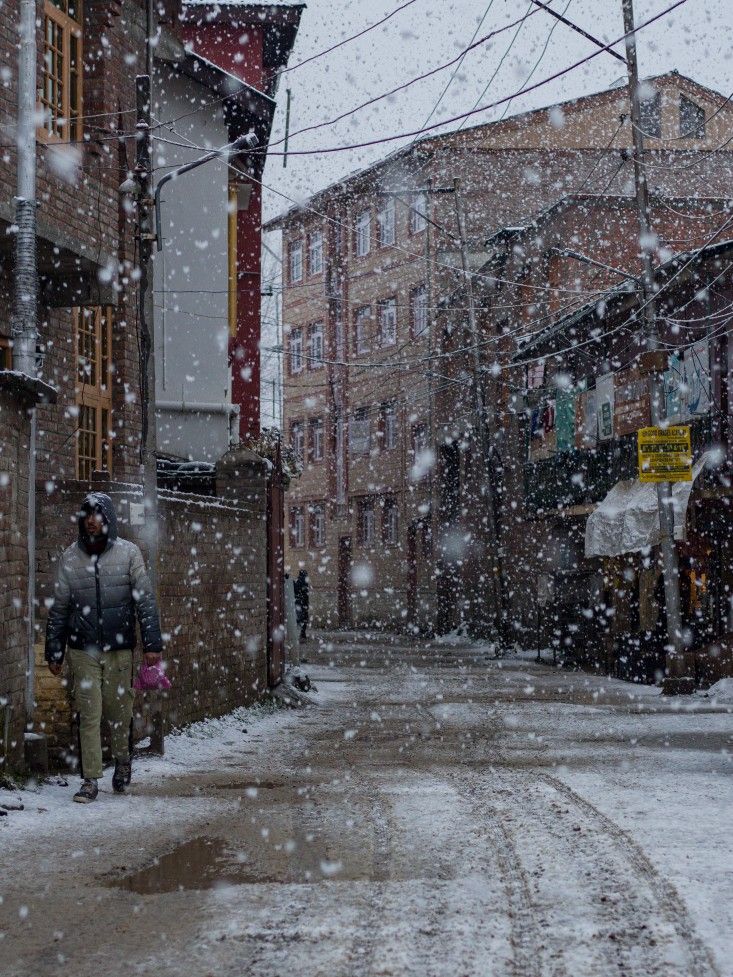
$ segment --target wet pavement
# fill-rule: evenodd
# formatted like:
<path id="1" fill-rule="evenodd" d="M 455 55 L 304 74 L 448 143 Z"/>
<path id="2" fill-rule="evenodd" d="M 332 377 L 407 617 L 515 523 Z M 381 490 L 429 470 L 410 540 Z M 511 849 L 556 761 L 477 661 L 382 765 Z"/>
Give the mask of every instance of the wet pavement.
<path id="1" fill-rule="evenodd" d="M 309 644 L 305 666 L 318 688 L 313 706 L 238 727 L 233 720 L 202 753 L 197 741 L 178 737 L 169 749 L 174 760 L 140 762 L 131 796 L 116 799 L 105 789 L 90 810 L 69 804 L 17 823 L 24 831 L 0 833 L 5 852 L 0 889 L 0 972 L 9 977 L 115 974 L 334 977 L 605 977 L 701 977 L 733 975 L 733 889 L 727 851 L 733 768 L 733 724 L 729 706 L 662 699 L 652 690 L 514 659 L 490 660 L 482 649 L 342 633 Z"/>

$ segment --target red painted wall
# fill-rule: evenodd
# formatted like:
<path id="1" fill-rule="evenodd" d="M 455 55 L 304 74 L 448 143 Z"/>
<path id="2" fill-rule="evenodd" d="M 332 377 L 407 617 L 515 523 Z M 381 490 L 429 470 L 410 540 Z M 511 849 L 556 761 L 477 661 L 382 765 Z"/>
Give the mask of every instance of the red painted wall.
<path id="1" fill-rule="evenodd" d="M 229 343 L 229 360 L 232 372 L 232 402 L 240 405 L 240 437 L 257 436 L 260 430 L 260 362 L 261 220 L 261 192 L 258 186 L 253 185 L 248 210 L 239 212 L 237 222 L 238 283 L 237 288 L 237 332 Z M 259 90 L 264 90 L 265 72 L 263 61 L 263 31 L 262 27 L 219 22 L 184 25 L 180 28 L 182 40 L 191 46 L 192 50 L 225 71 Z"/>
<path id="2" fill-rule="evenodd" d="M 205 58 L 225 71 L 259 90 L 264 90 L 265 74 L 263 63 L 263 28 L 249 26 L 239 26 L 223 23 L 211 23 L 199 25 L 186 24 L 181 27 L 182 40 L 192 46 L 193 52 Z"/>
<path id="3" fill-rule="evenodd" d="M 230 342 L 230 359 L 232 371 L 232 401 L 240 405 L 240 436 L 244 439 L 247 435 L 258 436 L 260 429 L 260 341 L 261 331 L 260 308 L 261 276 L 261 191 L 259 186 L 253 185 L 248 209 L 238 212 L 237 227 L 238 278 L 237 289 L 237 334 Z"/>

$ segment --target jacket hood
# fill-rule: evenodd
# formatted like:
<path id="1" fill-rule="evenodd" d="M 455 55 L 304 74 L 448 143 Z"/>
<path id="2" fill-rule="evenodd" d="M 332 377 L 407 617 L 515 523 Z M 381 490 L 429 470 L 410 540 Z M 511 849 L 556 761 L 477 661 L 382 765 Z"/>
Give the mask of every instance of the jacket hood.
<path id="1" fill-rule="evenodd" d="M 107 526 L 107 537 L 109 541 L 117 540 L 117 518 L 112 499 L 106 494 L 99 492 L 91 492 L 85 498 L 79 511 L 78 524 L 80 542 L 87 538 L 84 526 L 84 520 L 89 513 L 99 509 Z"/>

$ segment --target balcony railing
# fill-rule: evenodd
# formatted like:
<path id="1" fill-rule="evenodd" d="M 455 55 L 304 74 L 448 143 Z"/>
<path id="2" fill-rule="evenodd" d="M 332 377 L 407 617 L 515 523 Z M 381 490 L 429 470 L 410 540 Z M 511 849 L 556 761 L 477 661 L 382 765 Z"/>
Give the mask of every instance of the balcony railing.
<path id="1" fill-rule="evenodd" d="M 525 465 L 525 496 L 528 510 L 544 510 L 599 502 L 618 481 L 637 477 L 638 470 L 636 433 L 600 443 L 592 449 L 576 449 Z M 712 442 L 712 426 L 710 416 L 694 420 L 691 424 L 692 455 L 696 460 Z"/>

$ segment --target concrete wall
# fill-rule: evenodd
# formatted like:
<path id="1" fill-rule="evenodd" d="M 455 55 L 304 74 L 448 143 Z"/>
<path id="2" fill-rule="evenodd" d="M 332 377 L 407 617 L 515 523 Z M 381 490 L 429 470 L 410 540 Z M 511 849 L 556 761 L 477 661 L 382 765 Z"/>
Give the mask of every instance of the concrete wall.
<path id="1" fill-rule="evenodd" d="M 161 194 L 163 249 L 155 257 L 156 400 L 186 405 L 186 409 L 158 411 L 158 450 L 194 460 L 216 461 L 229 447 L 229 421 L 227 413 L 190 413 L 197 404 L 231 404 L 231 381 L 228 360 L 228 253 L 227 242 L 228 168 L 225 161 L 214 160 L 168 184 Z M 172 167 L 200 158 L 203 150 L 223 146 L 230 140 L 219 102 L 210 111 L 191 114 L 192 103 L 212 100 L 211 91 L 160 66 L 160 84 L 165 93 L 165 117 L 186 116 L 177 122 L 173 142 L 194 144 L 192 150 L 163 143 L 157 145 L 158 165 Z"/>

